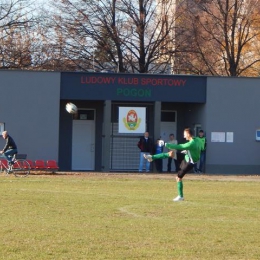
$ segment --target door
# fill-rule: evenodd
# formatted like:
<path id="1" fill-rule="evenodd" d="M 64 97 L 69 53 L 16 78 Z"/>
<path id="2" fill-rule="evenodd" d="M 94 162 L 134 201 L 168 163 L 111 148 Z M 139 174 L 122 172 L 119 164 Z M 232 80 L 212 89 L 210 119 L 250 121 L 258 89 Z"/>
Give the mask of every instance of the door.
<path id="1" fill-rule="evenodd" d="M 95 121 L 93 120 L 73 120 L 73 124 L 72 145 L 72 170 L 94 170 L 94 166 L 95 144 Z"/>
<path id="2" fill-rule="evenodd" d="M 166 143 L 169 139 L 169 136 L 172 132 L 174 135 L 176 140 L 176 123 L 174 122 L 161 122 L 161 139 L 165 141 Z M 167 164 L 168 160 L 166 159 L 164 159 L 163 162 L 163 171 L 167 171 Z M 173 161 L 172 163 L 172 170 L 176 169 L 175 168 L 175 165 Z M 164 152 L 168 152 L 168 149 L 166 148 L 164 148 Z"/>
<path id="3" fill-rule="evenodd" d="M 166 142 L 169 140 L 169 136 L 170 134 L 174 134 L 176 140 L 177 124 L 177 115 L 176 111 L 162 111 L 161 115 L 161 119 L 162 121 L 160 125 L 160 138 Z M 168 161 L 169 160 L 165 159 L 163 161 L 163 171 L 167 171 L 167 165 Z M 172 170 L 176 169 L 175 168 L 175 165 L 173 161 L 172 163 Z M 164 148 L 164 152 L 168 152 L 168 148 Z"/>

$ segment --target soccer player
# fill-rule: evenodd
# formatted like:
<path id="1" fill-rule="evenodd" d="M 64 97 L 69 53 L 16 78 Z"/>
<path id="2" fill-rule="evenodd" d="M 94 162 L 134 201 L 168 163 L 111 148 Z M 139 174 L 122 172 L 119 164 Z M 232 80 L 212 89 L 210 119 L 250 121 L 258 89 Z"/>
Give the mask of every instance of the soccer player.
<path id="1" fill-rule="evenodd" d="M 192 134 L 192 130 L 190 128 L 186 128 L 185 130 L 184 128 L 184 138 L 189 142 L 182 144 L 172 144 L 164 143 L 161 139 L 161 146 L 165 145 L 165 147 L 171 149 L 182 150 L 185 154 L 185 156 L 182 162 L 181 161 L 180 169 L 177 174 L 176 179 L 177 182 L 178 196 L 172 200 L 175 201 L 182 201 L 184 200 L 183 191 L 183 184 L 182 179 L 186 173 L 193 169 L 195 162 L 196 164 L 199 160 L 202 147 L 202 143 L 201 142 L 198 138 L 194 138 Z M 144 158 L 148 160 L 150 162 L 157 159 L 163 159 L 171 157 L 173 157 L 174 153 L 173 151 L 169 151 L 168 153 L 163 153 L 155 155 L 148 155 L 144 154 Z"/>

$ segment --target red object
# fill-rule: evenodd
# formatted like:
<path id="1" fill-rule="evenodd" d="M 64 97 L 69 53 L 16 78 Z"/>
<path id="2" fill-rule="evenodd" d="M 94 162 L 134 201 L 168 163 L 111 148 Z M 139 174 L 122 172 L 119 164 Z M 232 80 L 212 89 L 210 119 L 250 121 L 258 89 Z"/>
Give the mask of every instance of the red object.
<path id="1" fill-rule="evenodd" d="M 47 169 L 45 164 L 44 160 L 36 160 L 35 163 L 35 169 L 42 170 L 46 170 Z"/>
<path id="2" fill-rule="evenodd" d="M 50 169 L 58 170 L 59 168 L 56 161 L 54 160 L 48 160 L 46 165 L 47 167 L 45 168 Z"/>
<path id="3" fill-rule="evenodd" d="M 31 160 L 26 160 L 29 164 L 31 170 L 35 169 L 35 166 L 33 161 Z M 26 168 L 28 168 L 28 164 L 26 163 L 24 163 L 24 168 L 28 169 Z"/>
<path id="4" fill-rule="evenodd" d="M 4 166 L 7 168 L 8 168 L 8 161 L 5 159 L 1 159 L 1 162 L 3 165 Z M 3 169 L 2 168 L 2 170 L 3 170 Z"/>

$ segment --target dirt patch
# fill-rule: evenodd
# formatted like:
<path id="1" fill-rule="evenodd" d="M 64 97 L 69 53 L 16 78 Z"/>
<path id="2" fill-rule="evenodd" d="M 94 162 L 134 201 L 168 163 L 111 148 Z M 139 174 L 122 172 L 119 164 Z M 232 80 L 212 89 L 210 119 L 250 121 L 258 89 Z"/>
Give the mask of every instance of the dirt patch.
<path id="1" fill-rule="evenodd" d="M 93 172 L 58 172 L 54 173 L 46 172 L 34 172 L 36 171 L 30 173 L 33 176 L 58 177 L 56 176 L 73 177 L 79 177 L 84 178 L 99 177 L 103 178 L 105 176 L 109 178 L 114 178 L 115 176 L 118 178 L 133 178 L 138 179 L 136 178 L 145 179 L 174 179 L 176 175 L 177 174 L 167 174 L 145 173 L 147 174 L 141 173 L 122 173 L 124 172 L 116 173 Z M 187 174 L 184 178 L 184 179 L 191 180 L 202 180 L 223 181 L 255 181 L 260 182 L 260 175 L 221 175 L 195 174 Z"/>

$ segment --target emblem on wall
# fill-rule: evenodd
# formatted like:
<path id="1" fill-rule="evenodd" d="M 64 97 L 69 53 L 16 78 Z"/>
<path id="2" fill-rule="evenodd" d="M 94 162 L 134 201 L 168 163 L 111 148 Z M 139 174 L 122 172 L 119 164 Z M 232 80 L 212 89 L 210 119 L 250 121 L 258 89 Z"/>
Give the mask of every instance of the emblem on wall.
<path id="1" fill-rule="evenodd" d="M 146 108 L 144 107 L 119 107 L 118 130 L 119 133 L 144 133 L 146 128 L 146 123 L 145 125 L 146 119 Z"/>
<path id="2" fill-rule="evenodd" d="M 139 126 L 141 122 L 141 118 L 138 118 L 138 115 L 136 111 L 134 110 L 130 110 L 127 114 L 127 116 L 123 118 L 123 120 L 125 127 L 129 130 L 136 130 Z"/>

